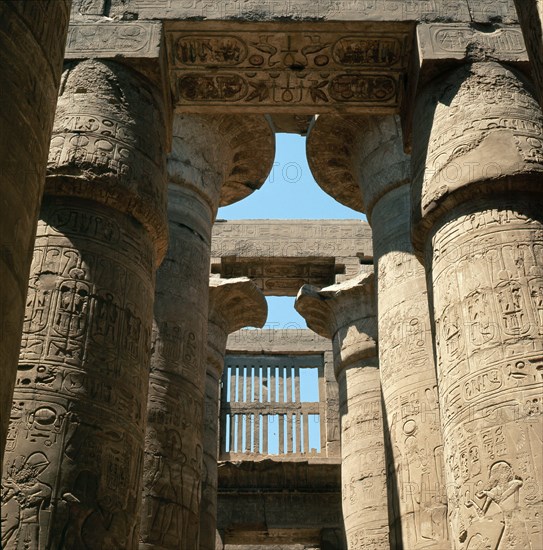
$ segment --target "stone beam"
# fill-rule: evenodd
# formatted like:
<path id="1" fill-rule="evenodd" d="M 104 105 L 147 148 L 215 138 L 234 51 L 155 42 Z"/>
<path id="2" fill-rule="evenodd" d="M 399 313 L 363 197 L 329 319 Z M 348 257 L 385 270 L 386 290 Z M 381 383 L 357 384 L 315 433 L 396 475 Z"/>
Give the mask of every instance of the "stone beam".
<path id="1" fill-rule="evenodd" d="M 381 550 L 390 548 L 387 489 L 387 470 L 385 454 L 384 431 L 376 344 L 377 338 L 377 321 L 375 315 L 373 273 L 361 275 L 344 283 L 319 290 L 307 285 L 300 290 L 294 307 L 306 319 L 308 326 L 323 336 L 332 339 L 336 377 L 338 381 L 341 434 L 343 516 L 348 547 L 353 549 L 358 544 Z"/>
<path id="2" fill-rule="evenodd" d="M 219 405 L 220 381 L 224 366 L 227 339 L 229 334 L 246 326 L 261 328 L 265 323 L 267 315 L 267 303 L 264 296 L 248 278 L 228 279 L 210 278 L 206 383 L 203 449 L 203 467 L 205 474 L 202 480 L 200 515 L 200 550 L 215 550 L 217 511 L 218 472 L 217 467 L 218 455 Z"/>
<path id="3" fill-rule="evenodd" d="M 213 230 L 211 271 L 224 277 L 249 276 L 265 294 L 294 296 L 303 284 L 326 286 L 355 275 L 361 270 L 361 264 L 372 264 L 371 230 L 365 222 L 354 220 L 251 220 L 229 221 L 221 220 L 215 223 Z"/>
<path id="4" fill-rule="evenodd" d="M 287 2 L 280 0 L 249 0 L 241 3 L 235 0 L 226 0 L 219 2 L 210 2 L 206 0 L 194 0 L 182 2 L 175 0 L 112 0 L 108 15 L 115 18 L 166 19 L 190 20 L 191 24 L 195 20 L 232 20 L 253 22 L 258 21 L 371 21 L 412 21 L 425 20 L 485 23 L 497 21 L 507 23 L 518 21 L 513 0 L 365 0 L 293 0 Z M 90 0 L 77 0 L 78 4 L 88 4 Z"/>
<path id="5" fill-rule="evenodd" d="M 364 110 L 381 113 L 398 112 L 402 93 L 402 75 L 406 69 L 411 47 L 414 27 L 412 23 L 339 23 L 321 22 L 313 26 L 302 23 L 253 23 L 250 29 L 243 23 L 215 23 L 192 21 L 189 27 L 183 22 L 171 22 L 166 27 L 171 86 L 176 107 L 179 112 L 199 112 L 222 111 L 227 104 L 229 112 L 268 113 L 292 112 L 294 108 L 298 115 L 332 111 L 340 107 L 345 112 Z"/>
<path id="6" fill-rule="evenodd" d="M 33 246 L 40 203 L 44 189 L 46 164 L 62 68 L 65 41 L 71 4 L 70 0 L 16 0 L 0 2 L 0 72 L 2 81 L 0 87 L 0 282 L 0 472 L 7 434 L 20 345 Z"/>

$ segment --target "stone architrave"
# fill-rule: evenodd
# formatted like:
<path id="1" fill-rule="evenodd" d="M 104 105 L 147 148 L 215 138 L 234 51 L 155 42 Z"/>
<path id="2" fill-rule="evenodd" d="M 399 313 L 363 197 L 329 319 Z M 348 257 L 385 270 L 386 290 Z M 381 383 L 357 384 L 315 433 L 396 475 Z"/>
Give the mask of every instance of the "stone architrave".
<path id="1" fill-rule="evenodd" d="M 367 548 L 386 550 L 390 549 L 386 465 L 380 379 L 377 352 L 377 320 L 375 316 L 375 301 L 374 274 L 363 273 L 348 281 L 320 289 L 305 284 L 298 293 L 295 308 L 306 320 L 310 328 L 320 335 L 332 339 L 333 346 L 335 373 L 338 381 L 341 430 L 342 484 L 343 514 L 348 547 L 352 550 Z"/>
<path id="2" fill-rule="evenodd" d="M 410 157 L 404 153 L 400 124 L 396 116 L 345 118 L 338 116 L 320 116 L 313 127 L 308 140 L 308 150 L 311 168 L 320 185 L 331 193 L 337 192 L 336 182 L 341 181 L 344 200 L 366 212 L 372 229 L 375 271 L 377 276 L 377 290 L 379 337 L 379 366 L 389 440 L 388 450 L 390 474 L 391 534 L 405 550 L 444 549 L 449 545 L 446 524 L 447 511 L 444 479 L 443 446 L 426 281 L 424 268 L 415 256 L 411 242 L 410 173 Z"/>
<path id="3" fill-rule="evenodd" d="M 215 550 L 216 544 L 218 469 L 219 396 L 228 335 L 246 326 L 262 328 L 267 318 L 267 303 L 263 294 L 251 280 L 245 277 L 232 279 L 210 278 L 207 361 L 204 430 L 204 449 L 200 523 L 200 550 Z"/>
<path id="4" fill-rule="evenodd" d="M 543 548 L 542 518 L 543 510 L 543 410 L 541 406 L 543 357 L 543 204 L 541 193 L 543 178 L 543 115 L 524 79 L 516 70 L 494 62 L 467 64 L 438 78 L 421 93 L 414 115 L 419 127 L 413 143 L 413 241 L 418 254 L 425 257 L 433 312 L 439 396 L 441 404 L 450 529 L 453 548 L 463 550 L 486 546 L 494 550 Z"/>
<path id="5" fill-rule="evenodd" d="M 20 344 L 29 274 L 38 213 L 44 185 L 48 150 L 57 99 L 71 0 L 17 0 L 0 2 L 0 146 L 0 336 L 0 473 L 7 433 Z"/>
<path id="6" fill-rule="evenodd" d="M 198 549 L 201 482 L 203 451 L 203 430 L 207 348 L 209 277 L 212 226 L 218 207 L 241 199 L 262 185 L 271 169 L 274 157 L 274 134 L 266 119 L 260 116 L 219 116 L 175 115 L 173 131 L 173 149 L 168 161 L 169 184 L 168 207 L 170 242 L 167 256 L 157 275 L 148 402 L 144 470 L 144 481 L 140 549 Z"/>
<path id="7" fill-rule="evenodd" d="M 4 464 L 2 515 L 2 545 L 3 549 L 102 548 L 131 549 L 136 548 L 143 461 L 145 408 L 147 395 L 155 270 L 167 242 L 165 207 L 165 118 L 159 90 L 136 72 L 113 62 L 87 61 L 69 64 L 63 74 L 49 157 L 46 193 L 42 206 L 32 261 L 20 358 Z"/>

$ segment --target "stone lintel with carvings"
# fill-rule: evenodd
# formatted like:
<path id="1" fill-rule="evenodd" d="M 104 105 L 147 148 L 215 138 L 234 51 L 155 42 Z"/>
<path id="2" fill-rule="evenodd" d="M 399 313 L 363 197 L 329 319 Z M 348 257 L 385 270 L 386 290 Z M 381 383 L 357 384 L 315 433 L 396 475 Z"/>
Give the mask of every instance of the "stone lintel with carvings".
<path id="1" fill-rule="evenodd" d="M 360 264 L 371 264 L 373 256 L 371 230 L 368 224 L 359 220 L 245 220 L 231 221 L 219 220 L 213 226 L 211 271 L 225 278 L 249 276 L 266 295 L 295 296 L 301 286 L 307 284 L 323 287 L 356 275 L 365 266 Z"/>
<path id="2" fill-rule="evenodd" d="M 229 112 L 260 113 L 295 113 L 300 115 L 334 111 L 357 112 L 361 110 L 379 113 L 398 112 L 403 94 L 403 79 L 413 39 L 414 24 L 410 22 L 376 23 L 361 22 L 273 23 L 204 22 L 192 21 L 188 24 L 180 21 L 165 23 L 172 93 L 178 112 L 205 112 L 222 111 L 227 107 Z"/>
<path id="3" fill-rule="evenodd" d="M 530 69 L 528 55 L 521 27 L 517 25 L 509 25 L 505 26 L 497 24 L 479 25 L 456 23 L 418 23 L 416 30 L 416 43 L 412 51 L 406 96 L 402 111 L 403 132 L 406 150 L 410 151 L 413 126 L 413 115 L 416 99 L 424 86 L 439 75 L 464 63 L 480 61 L 497 61 L 512 65 L 529 75 Z"/>
<path id="4" fill-rule="evenodd" d="M 208 351 L 208 364 L 213 364 L 221 374 L 228 335 L 244 327 L 262 328 L 266 320 L 268 309 L 266 299 L 262 293 L 251 280 L 245 277 L 230 279 L 223 279 L 211 276 L 209 284 Z"/>
<path id="5" fill-rule="evenodd" d="M 300 290 L 296 299 L 295 308 L 305 319 L 309 327 L 318 334 L 333 340 L 334 362 L 337 376 L 344 369 L 356 362 L 376 355 L 377 330 L 374 278 L 374 273 L 361 273 L 360 275 L 343 283 L 330 286 L 320 290 L 309 285 L 304 285 Z"/>
<path id="6" fill-rule="evenodd" d="M 139 19 L 202 20 L 232 20 L 249 22 L 262 21 L 362 21 L 371 22 L 394 21 L 443 21 L 484 23 L 495 21 L 507 23 L 516 22 L 517 18 L 513 0 L 288 0 L 223 0 L 219 2 L 211 0 L 111 0 L 108 16 L 118 18 L 139 17 Z M 106 0 L 76 0 L 77 3 L 90 6 Z"/>

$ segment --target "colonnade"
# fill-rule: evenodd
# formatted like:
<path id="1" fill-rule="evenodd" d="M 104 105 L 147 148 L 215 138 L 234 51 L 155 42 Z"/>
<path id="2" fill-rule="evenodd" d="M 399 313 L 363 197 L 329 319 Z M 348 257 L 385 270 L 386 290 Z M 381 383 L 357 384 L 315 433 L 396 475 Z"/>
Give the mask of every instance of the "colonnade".
<path id="1" fill-rule="evenodd" d="M 37 63 L 30 67 L 22 61 L 8 34 L 0 29 L 0 70 L 9 76 L 0 115 L 4 128 L 0 142 L 2 184 L 0 316 L 2 325 L 1 448 L 5 450 L 2 487 L 2 548 L 95 548 L 136 549 L 213 548 L 215 532 L 217 387 L 228 333 L 245 324 L 261 325 L 266 317 L 263 296 L 246 280 L 209 281 L 210 235 L 218 207 L 239 200 L 262 185 L 274 162 L 274 130 L 263 115 L 173 114 L 157 80 L 120 61 L 82 60 L 60 65 L 70 2 L 43 2 L 41 15 L 24 2 L 2 2 L 0 15 L 17 25 Z M 495 61 L 476 61 L 453 69 L 421 87 L 417 94 L 411 158 L 404 153 L 400 125 L 393 115 L 317 117 L 308 139 L 308 158 L 318 184 L 339 200 L 367 213 L 373 229 L 376 271 L 324 289 L 302 288 L 296 305 L 317 332 L 332 339 L 341 397 L 343 503 L 348 548 L 418 549 L 539 548 L 543 545 L 543 425 L 543 225 L 540 189 L 543 178 L 543 115 L 524 75 Z M 210 423 L 204 423 L 207 391 Z"/>

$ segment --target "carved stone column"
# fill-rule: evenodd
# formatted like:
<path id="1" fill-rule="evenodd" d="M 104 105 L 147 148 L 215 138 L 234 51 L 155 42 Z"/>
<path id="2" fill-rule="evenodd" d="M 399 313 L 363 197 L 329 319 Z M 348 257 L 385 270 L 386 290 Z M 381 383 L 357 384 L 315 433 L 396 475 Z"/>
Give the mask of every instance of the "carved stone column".
<path id="1" fill-rule="evenodd" d="M 60 78 L 71 0 L 14 0 L 0 2 L 0 73 L 2 81 L 0 87 L 0 282 L 0 473 L 9 420 L 19 352 L 31 260 L 39 208 L 45 180 L 45 171 Z"/>
<path id="2" fill-rule="evenodd" d="M 165 120 L 158 90 L 132 70 L 110 62 L 88 61 L 69 65 L 63 75 L 50 152 L 45 196 L 40 216 L 30 277 L 22 345 L 4 465 L 2 548 L 120 548 L 136 547 L 143 459 L 144 419 L 147 389 L 155 269 L 166 245 L 165 204 Z"/>
<path id="3" fill-rule="evenodd" d="M 151 368 L 148 402 L 140 549 L 198 549 L 203 439 L 204 400 L 206 372 L 210 249 L 212 224 L 219 206 L 239 200 L 262 185 L 272 165 L 274 156 L 274 135 L 266 119 L 259 116 L 218 116 L 176 115 L 174 119 L 173 149 L 168 162 L 170 184 L 168 201 L 170 240 L 167 256 L 157 275 Z"/>
<path id="4" fill-rule="evenodd" d="M 228 335 L 246 326 L 262 328 L 267 318 L 267 303 L 263 294 L 249 278 L 230 279 L 210 278 L 207 360 L 204 430 L 204 449 L 201 510 L 200 519 L 200 550 L 216 550 L 217 496 L 218 482 L 218 445 L 220 380 L 222 375 Z"/>
<path id="5" fill-rule="evenodd" d="M 361 274 L 351 280 L 319 290 L 309 285 L 304 285 L 298 294 L 295 305 L 296 310 L 305 318 L 310 328 L 320 335 L 332 339 L 336 377 L 338 381 L 341 424 L 342 484 L 343 511 L 348 548 L 352 550 L 363 548 L 386 550 L 390 549 L 387 495 L 386 466 L 380 380 L 377 353 L 377 321 L 375 315 L 374 274 Z"/>
<path id="6" fill-rule="evenodd" d="M 312 129 L 308 143 L 312 170 L 321 186 L 332 192 L 338 180 L 342 182 L 345 197 L 366 212 L 373 231 L 374 262 L 377 279 L 379 342 L 379 365 L 389 439 L 390 497 L 392 530 L 395 545 L 402 544 L 405 550 L 433 549 L 442 550 L 448 548 L 447 515 L 443 460 L 443 448 L 427 291 L 424 268 L 415 256 L 411 242 L 410 174 L 410 157 L 404 153 L 399 122 L 395 116 L 356 117 L 321 116 Z M 340 177 L 338 167 L 344 172 Z"/>
<path id="7" fill-rule="evenodd" d="M 465 550 L 482 546 L 498 550 L 543 547 L 541 520 L 543 512 L 543 421 L 541 399 L 543 384 L 543 204 L 541 193 L 543 178 L 543 115 L 521 76 L 511 69 L 494 62 L 468 64 L 435 80 L 420 94 L 414 117 L 418 126 L 413 145 L 413 236 L 418 252 L 425 257 L 432 297 L 439 389 L 442 416 L 451 536 L 454 548 Z"/>

